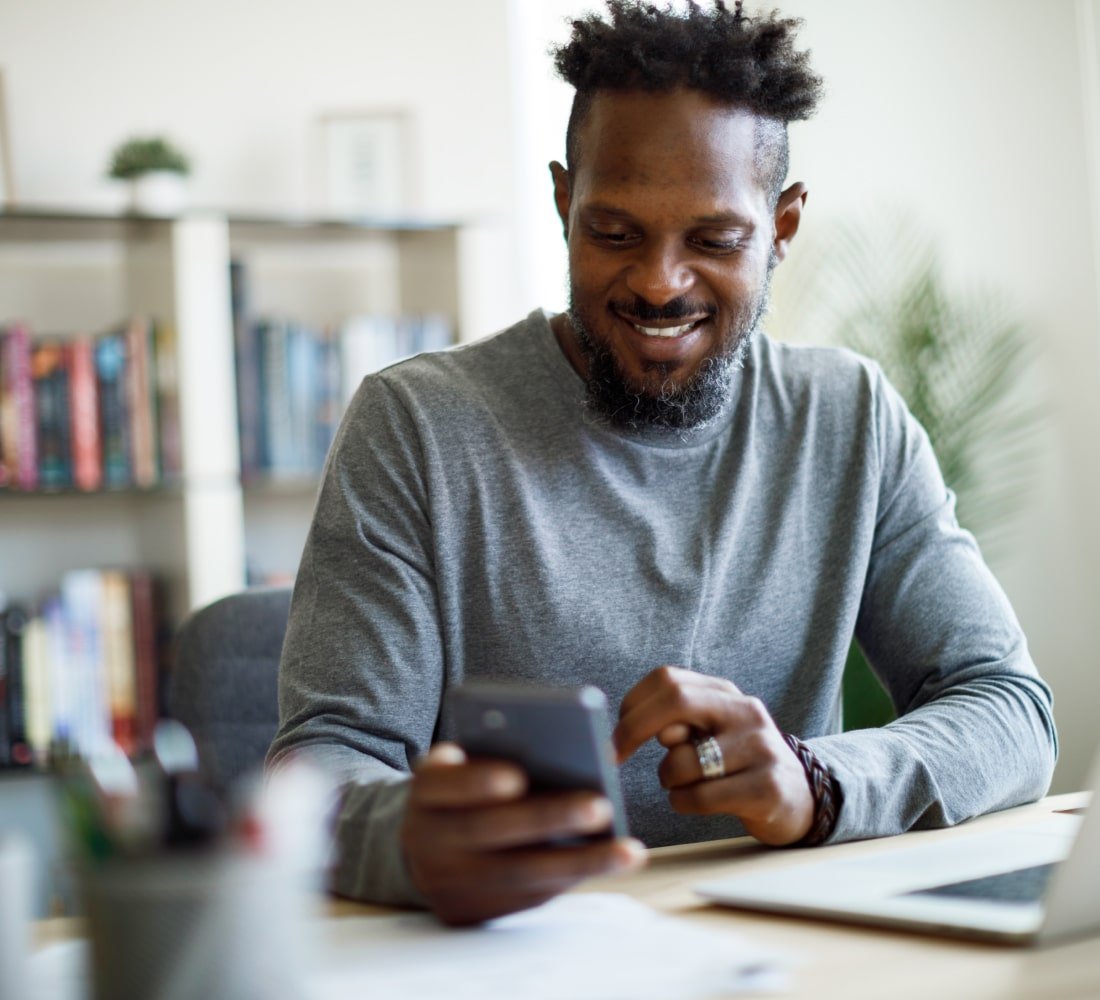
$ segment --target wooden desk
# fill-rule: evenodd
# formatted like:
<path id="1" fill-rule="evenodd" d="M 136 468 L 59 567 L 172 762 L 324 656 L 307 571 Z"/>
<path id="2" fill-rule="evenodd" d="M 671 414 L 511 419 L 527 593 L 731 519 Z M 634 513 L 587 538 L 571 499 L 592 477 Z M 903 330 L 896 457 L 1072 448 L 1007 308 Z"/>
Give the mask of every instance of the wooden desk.
<path id="1" fill-rule="evenodd" d="M 1100 998 L 1100 940 L 1093 938 L 1041 950 L 956 941 L 894 931 L 849 926 L 802 918 L 759 915 L 707 904 L 694 895 L 691 886 L 730 872 L 775 869 L 806 861 L 810 852 L 769 850 L 747 838 L 653 850 L 647 868 L 631 875 L 594 880 L 577 891 L 623 892 L 667 914 L 674 914 L 788 953 L 796 963 L 787 997 L 820 1000 L 1044 1000 L 1051 998 Z M 1040 803 L 977 819 L 961 828 L 904 835 L 907 842 L 949 838 L 982 826 L 990 828 L 1014 826 L 1051 810 L 1082 807 L 1089 799 L 1084 793 L 1049 798 Z M 838 857 L 896 848 L 900 838 L 814 849 L 814 858 L 826 851 Z M 39 928 L 39 943 L 80 934 L 78 921 L 45 921 Z M 340 901 L 330 904 L 333 917 L 392 913 L 384 908 Z M 690 961 L 690 955 L 673 955 L 671 961 Z"/>
<path id="2" fill-rule="evenodd" d="M 1093 938 L 1041 950 L 956 941 L 887 930 L 849 926 L 808 919 L 755 914 L 707 904 L 693 894 L 692 885 L 734 871 L 775 869 L 806 861 L 808 852 L 767 850 L 745 839 L 653 850 L 648 868 L 627 878 L 600 880 L 585 888 L 625 892 L 666 913 L 677 914 L 788 952 L 799 963 L 791 978 L 790 997 L 825 1000 L 948 1000 L 1100 998 L 1100 940 Z M 1021 824 L 1043 812 L 1083 806 L 1089 799 L 1085 793 L 1048 798 L 1040 803 L 985 817 L 953 829 L 904 835 L 907 841 L 950 838 L 980 825 L 991 828 Z M 892 849 L 900 838 L 818 848 L 839 857 Z"/>

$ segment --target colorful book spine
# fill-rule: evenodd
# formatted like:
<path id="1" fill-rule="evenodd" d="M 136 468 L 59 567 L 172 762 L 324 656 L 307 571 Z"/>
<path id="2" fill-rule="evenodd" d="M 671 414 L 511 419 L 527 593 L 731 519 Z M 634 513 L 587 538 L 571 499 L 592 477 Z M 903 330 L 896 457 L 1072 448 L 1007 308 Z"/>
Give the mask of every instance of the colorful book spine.
<path id="1" fill-rule="evenodd" d="M 110 570 L 101 572 L 103 600 L 102 605 L 104 641 L 104 667 L 103 672 L 111 731 L 116 743 L 129 753 L 134 751 L 137 709 L 132 612 L 129 580 L 123 571 Z"/>
<path id="2" fill-rule="evenodd" d="M 90 336 L 80 335 L 69 343 L 69 381 L 73 483 L 79 490 L 92 491 L 100 489 L 103 483 L 103 467 L 99 420 L 98 388 L 95 370 L 94 343 Z"/>
<path id="3" fill-rule="evenodd" d="M 95 359 L 99 401 L 104 483 L 107 488 L 121 488 L 131 485 L 130 427 L 126 372 L 127 360 L 127 348 L 125 336 L 117 331 L 98 336 L 95 345 Z"/>
<path id="4" fill-rule="evenodd" d="M 11 485 L 22 490 L 34 490 L 38 484 L 38 467 L 35 400 L 31 368 L 31 344 L 29 330 L 23 324 L 16 324 L 7 331 L 2 345 L 4 354 L 3 373 L 3 410 L 0 431 L 5 437 L 4 455 L 8 473 L 7 478 Z"/>
<path id="5" fill-rule="evenodd" d="M 63 342 L 52 339 L 35 343 L 31 351 L 31 372 L 34 389 L 38 460 L 38 485 L 44 489 L 63 489 L 72 485 L 71 421 L 69 410 L 69 389 L 68 356 Z"/>

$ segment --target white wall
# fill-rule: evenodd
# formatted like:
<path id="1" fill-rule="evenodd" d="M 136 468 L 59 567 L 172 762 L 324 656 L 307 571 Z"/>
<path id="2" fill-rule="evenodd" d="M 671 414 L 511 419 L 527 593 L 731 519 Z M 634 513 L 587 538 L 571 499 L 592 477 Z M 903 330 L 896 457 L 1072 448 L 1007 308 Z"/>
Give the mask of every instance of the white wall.
<path id="1" fill-rule="evenodd" d="M 1092 194 L 1084 85 L 1100 87 L 1095 67 L 1082 66 L 1078 10 L 1069 0 L 1038 5 L 1022 0 L 926 0 L 920 3 L 883 3 L 879 0 L 785 0 L 783 13 L 805 19 L 802 37 L 827 85 L 826 99 L 816 119 L 792 126 L 792 177 L 810 185 L 803 237 L 827 238 L 831 227 L 849 218 L 873 219 L 884 210 L 907 210 L 929 232 L 941 253 L 949 282 L 961 285 L 986 284 L 1005 290 L 1038 343 L 1051 412 L 1040 475 L 1011 552 L 995 566 L 1028 633 L 1035 660 L 1054 687 L 1063 747 L 1055 788 L 1080 787 L 1096 742 L 1095 706 L 1100 702 L 1100 582 L 1096 569 L 1100 562 L 1100 461 L 1100 346 Z M 561 156 L 570 91 L 549 76 L 544 51 L 549 37 L 563 38 L 562 17 L 590 5 L 561 0 L 542 0 L 528 20 L 527 86 L 539 129 L 529 129 L 520 163 L 544 182 L 529 202 L 527 225 L 540 241 L 529 280 L 554 305 L 564 303 L 564 254 L 545 176 L 545 161 Z M 779 336 L 798 340 L 801 331 L 783 323 L 799 290 L 786 284 L 779 268 L 771 328 Z"/>
<path id="2" fill-rule="evenodd" d="M 103 176 L 110 152 L 118 142 L 136 132 L 168 133 L 193 157 L 192 202 L 219 208 L 273 214 L 308 213 L 319 208 L 320 184 L 317 120 L 321 114 L 368 109 L 405 109 L 412 114 L 417 158 L 412 168 L 420 215 L 475 221 L 481 225 L 479 269 L 494 274 L 495 282 L 476 281 L 479 334 L 508 322 L 530 305 L 519 288 L 512 243 L 513 155 L 506 0 L 429 0 L 411 5 L 369 0 L 267 0 L 263 4 L 229 0 L 0 0 L 0 64 L 6 79 L 17 194 L 22 204 L 117 206 L 120 192 Z"/>
<path id="3" fill-rule="evenodd" d="M 112 145 L 136 129 L 166 130 L 195 156 L 195 200 L 223 207 L 279 212 L 314 209 L 310 124 L 323 112 L 368 107 L 406 107 L 414 114 L 421 153 L 419 184 L 423 212 L 489 220 L 478 292 L 479 333 L 505 324 L 536 302 L 558 308 L 564 303 L 565 271 L 560 226 L 553 214 L 546 163 L 561 156 L 570 91 L 553 78 L 545 48 L 568 33 L 562 19 L 596 3 L 567 0 L 438 0 L 402 5 L 363 0 L 272 0 L 260 5 L 234 0 L 0 0 L 0 63 L 7 80 L 16 180 L 24 201 L 93 205 L 112 197 L 102 172 Z M 811 186 L 805 232 L 826 234 L 834 221 L 898 205 L 912 209 L 936 238 L 953 281 L 984 280 L 1010 291 L 1041 347 L 1053 411 L 1042 476 L 1012 558 L 997 567 L 1028 633 L 1036 660 L 1054 686 L 1064 747 L 1056 787 L 1080 786 L 1095 739 L 1093 708 L 1100 700 L 1100 586 L 1095 568 L 1100 562 L 1100 462 L 1100 372 L 1094 222 L 1098 208 L 1088 156 L 1096 125 L 1085 113 L 1086 86 L 1100 87 L 1095 67 L 1082 65 L 1078 6 L 1066 0 L 1039 5 L 1021 0 L 930 0 L 905 4 L 866 0 L 786 0 L 784 11 L 807 18 L 804 33 L 829 92 L 818 118 L 793 128 L 793 174 Z M 775 328 L 782 335 L 785 296 L 781 271 L 777 280 Z"/>
<path id="4" fill-rule="evenodd" d="M 803 37 L 828 85 L 828 97 L 817 119 L 792 129 L 792 174 L 811 186 L 805 233 L 819 235 L 839 220 L 899 205 L 912 210 L 937 241 L 950 279 L 960 284 L 988 283 L 1007 292 L 1019 305 L 1019 316 L 1039 343 L 1051 414 L 1038 486 L 1023 517 L 1015 549 L 997 568 L 1025 628 L 1037 662 L 1054 689 L 1063 750 L 1055 787 L 1080 787 L 1097 740 L 1093 709 L 1100 699 L 1097 653 L 1100 648 L 1100 525 L 1100 463 L 1097 452 L 1100 411 L 1100 319 L 1097 306 L 1095 244 L 1083 98 L 1090 68 L 1081 64 L 1077 9 L 1069 1 L 1037 5 L 1021 0 L 929 0 L 920 4 L 885 4 L 864 0 L 834 0 L 827 7 L 812 0 L 789 0 L 783 10 L 806 19 Z M 777 310 L 796 289 L 777 287 Z"/>

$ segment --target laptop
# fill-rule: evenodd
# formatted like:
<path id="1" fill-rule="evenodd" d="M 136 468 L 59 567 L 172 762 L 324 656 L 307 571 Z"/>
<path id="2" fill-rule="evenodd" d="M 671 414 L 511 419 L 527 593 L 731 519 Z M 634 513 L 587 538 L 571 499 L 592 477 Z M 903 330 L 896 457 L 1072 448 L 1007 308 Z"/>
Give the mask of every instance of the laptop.
<path id="1" fill-rule="evenodd" d="M 694 891 L 710 901 L 737 908 L 800 915 L 877 926 L 895 927 L 944 935 L 1017 944 L 1043 944 L 1065 938 L 1100 933 L 1100 799 L 1096 799 L 1100 772 L 1099 755 L 1089 784 L 1096 806 L 1089 809 L 1050 813 L 1015 827 L 966 830 L 962 826 L 951 838 L 908 838 L 895 846 L 859 856 L 823 856 L 779 870 L 748 872 L 697 885 Z"/>

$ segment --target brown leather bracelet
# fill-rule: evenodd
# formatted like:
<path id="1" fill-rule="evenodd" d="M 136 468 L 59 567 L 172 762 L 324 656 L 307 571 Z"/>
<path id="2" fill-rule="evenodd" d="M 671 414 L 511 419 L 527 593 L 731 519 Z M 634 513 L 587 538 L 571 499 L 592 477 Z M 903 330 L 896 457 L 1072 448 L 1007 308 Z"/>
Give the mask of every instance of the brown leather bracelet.
<path id="1" fill-rule="evenodd" d="M 803 838 L 789 846 L 816 846 L 827 840 L 835 828 L 843 801 L 843 794 L 839 784 L 826 765 L 822 763 L 810 747 L 791 734 L 783 733 L 785 740 L 804 768 L 814 802 L 814 813 L 811 828 Z"/>

